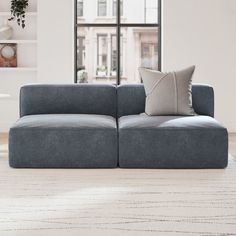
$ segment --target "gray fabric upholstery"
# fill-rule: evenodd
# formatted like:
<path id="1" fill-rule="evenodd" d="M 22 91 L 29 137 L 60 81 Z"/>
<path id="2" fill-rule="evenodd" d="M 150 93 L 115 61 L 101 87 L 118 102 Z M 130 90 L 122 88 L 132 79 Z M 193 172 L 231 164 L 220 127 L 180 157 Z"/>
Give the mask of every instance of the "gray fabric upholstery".
<path id="1" fill-rule="evenodd" d="M 16 122 L 10 130 L 9 137 L 9 162 L 11 167 L 26 168 L 75 168 L 79 167 L 83 168 L 100 168 L 117 167 L 118 158 L 117 153 L 117 134 L 116 121 L 113 117 L 100 115 L 60 114 L 51 114 L 49 115 L 36 115 L 24 116 Z"/>
<path id="2" fill-rule="evenodd" d="M 145 112 L 145 95 L 144 86 L 141 84 L 137 84 L 135 85 L 122 85 L 118 86 L 117 90 L 118 98 L 118 117 L 139 114 Z M 197 84 L 193 84 L 192 89 L 192 97 L 193 107 L 196 113 L 200 115 L 206 115 L 214 117 L 214 93 L 213 88 L 208 85 Z"/>
<path id="3" fill-rule="evenodd" d="M 143 168 L 224 168 L 227 164 L 228 139 L 227 130 L 212 118 L 207 116 L 214 116 L 214 93 L 212 87 L 205 85 L 192 85 L 193 107 L 197 113 L 205 116 L 195 116 L 191 117 L 175 116 L 150 117 L 145 115 L 136 115 L 145 112 L 145 88 L 141 85 L 123 85 L 116 87 L 109 85 L 30 85 L 22 87 L 20 98 L 20 118 L 11 128 L 9 134 L 9 160 L 10 166 L 18 168 L 99 168 L 118 167 L 118 150 L 120 167 Z M 119 134 L 117 130 L 117 118 L 122 117 L 118 120 Z"/>
<path id="4" fill-rule="evenodd" d="M 145 93 L 144 86 L 141 84 L 137 84 L 131 85 L 133 84 L 128 84 L 126 85 L 121 85 L 117 87 L 117 98 L 118 102 L 117 107 L 117 113 L 118 117 L 130 115 L 139 114 L 145 112 Z"/>
<path id="5" fill-rule="evenodd" d="M 207 115 L 213 117 L 214 117 L 214 91 L 212 87 L 208 85 L 198 84 L 194 84 L 192 88 L 193 107 L 196 113 L 202 115 Z"/>
<path id="6" fill-rule="evenodd" d="M 118 123 L 119 127 L 119 166 L 125 168 L 223 168 L 227 166 L 228 156 L 228 139 L 227 130 L 223 127 L 213 118 L 206 116 L 194 116 L 190 117 L 176 116 L 148 116 L 144 114 L 142 115 L 134 115 L 122 117 L 120 118 Z"/>
<path id="7" fill-rule="evenodd" d="M 40 114 L 94 114 L 107 115 L 111 116 L 116 117 L 116 87 L 111 85 L 97 85 L 81 84 L 79 85 L 26 85 L 21 88 L 20 97 L 20 116 Z"/>

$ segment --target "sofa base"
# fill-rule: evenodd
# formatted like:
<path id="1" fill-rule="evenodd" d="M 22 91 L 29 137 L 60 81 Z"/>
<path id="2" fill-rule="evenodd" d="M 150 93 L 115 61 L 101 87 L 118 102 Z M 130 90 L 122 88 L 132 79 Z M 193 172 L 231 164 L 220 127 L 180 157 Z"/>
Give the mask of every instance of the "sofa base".
<path id="1" fill-rule="evenodd" d="M 18 168 L 113 168 L 117 167 L 118 160 L 117 149 L 117 135 L 116 122 L 114 117 L 94 115 L 71 115 L 40 115 L 26 116 L 20 119 L 11 129 L 9 135 L 9 163 L 11 167 Z"/>
<path id="2" fill-rule="evenodd" d="M 180 169 L 186 169 L 223 168 L 227 167 L 228 161 L 228 137 L 227 130 L 221 126 L 217 121 L 210 117 L 199 116 L 189 117 L 147 117 L 141 115 L 137 116 L 132 116 L 122 117 L 119 122 L 120 129 L 119 134 L 119 166 L 122 168 L 151 168 Z"/>

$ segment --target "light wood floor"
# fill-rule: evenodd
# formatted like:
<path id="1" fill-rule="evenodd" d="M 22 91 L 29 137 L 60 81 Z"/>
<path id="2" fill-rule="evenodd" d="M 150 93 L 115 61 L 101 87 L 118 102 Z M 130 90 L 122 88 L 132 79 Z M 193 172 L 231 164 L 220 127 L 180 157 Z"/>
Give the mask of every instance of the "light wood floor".
<path id="1" fill-rule="evenodd" d="M 232 155 L 236 157 L 236 133 L 233 133 L 229 135 L 229 151 Z"/>
<path id="2" fill-rule="evenodd" d="M 231 156 L 236 156 L 236 134 L 230 134 L 229 139 L 230 149 L 229 164 L 226 169 L 212 170 L 156 170 L 102 169 L 98 170 L 94 169 L 13 169 L 8 166 L 7 135 L 1 133 L 0 138 L 0 236 L 48 236 L 52 235 L 63 236 L 169 236 L 236 236 L 236 159 Z"/>

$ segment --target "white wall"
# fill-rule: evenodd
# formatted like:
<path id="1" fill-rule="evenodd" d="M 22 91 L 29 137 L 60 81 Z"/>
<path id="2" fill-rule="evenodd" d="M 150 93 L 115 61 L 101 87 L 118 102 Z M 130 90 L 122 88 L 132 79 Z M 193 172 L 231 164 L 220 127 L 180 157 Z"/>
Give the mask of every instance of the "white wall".
<path id="1" fill-rule="evenodd" d="M 18 42 L 17 49 L 17 60 L 18 68 L 0 68 L 0 94 L 8 94 L 9 97 L 5 98 L 0 98 L 0 132 L 7 132 L 9 128 L 18 117 L 19 115 L 19 90 L 21 86 L 27 83 L 37 83 L 37 42 L 36 44 L 37 36 L 37 0 L 30 0 L 28 10 L 33 14 L 26 15 L 26 25 L 25 29 L 23 29 L 17 25 L 16 21 L 8 22 L 8 23 L 13 29 L 12 41 Z M 0 0 L 0 28 L 4 23 L 8 19 L 10 14 L 2 14 L 10 11 L 10 6 L 11 0 Z M 24 40 L 24 43 L 19 41 Z"/>
<path id="2" fill-rule="evenodd" d="M 37 2 L 37 11 L 38 15 L 33 17 L 34 23 L 31 18 L 27 20 L 26 25 L 27 23 L 26 32 L 15 26 L 15 33 L 20 32 L 22 33 L 17 38 L 23 38 L 32 32 L 37 31 L 37 57 L 34 49 L 30 51 L 30 46 L 21 50 L 21 46 L 19 46 L 19 56 L 28 57 L 29 64 L 36 64 L 37 72 L 20 72 L 16 71 L 10 72 L 0 72 L 0 93 L 4 93 L 10 94 L 11 98 L 0 99 L 0 132 L 8 132 L 9 128 L 19 117 L 19 90 L 22 85 L 30 83 L 74 83 L 74 77 L 73 73 L 74 69 L 74 47 L 73 18 L 74 10 L 73 8 L 74 0 L 31 0 L 31 4 L 34 8 L 30 7 L 29 12 L 36 9 L 35 3 Z M 0 0 L 0 11 L 9 11 L 10 4 L 10 0 Z M 38 22 L 36 27 L 35 19 Z M 30 31 L 33 26 L 34 30 Z"/>
<path id="3" fill-rule="evenodd" d="M 211 84 L 215 90 L 215 98 L 216 118 L 224 124 L 231 131 L 236 131 L 236 111 L 235 107 L 236 95 L 236 61 L 235 57 L 236 53 L 236 0 L 231 0 L 163 0 L 163 22 L 163 37 L 162 41 L 163 51 L 163 70 L 169 71 L 169 70 L 185 68 L 186 66 L 195 64 L 197 66 L 194 78 L 194 82 Z"/>
<path id="4" fill-rule="evenodd" d="M 39 11 L 38 20 L 38 83 L 74 83 L 74 33 L 73 22 L 74 10 L 73 6 L 74 2 L 73 0 L 38 0 L 38 13 Z"/>

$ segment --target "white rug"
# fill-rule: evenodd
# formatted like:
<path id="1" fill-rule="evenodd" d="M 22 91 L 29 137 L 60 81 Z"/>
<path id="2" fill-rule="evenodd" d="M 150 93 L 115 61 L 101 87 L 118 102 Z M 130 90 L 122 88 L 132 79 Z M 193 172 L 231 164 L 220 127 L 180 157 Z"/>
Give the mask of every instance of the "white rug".
<path id="1" fill-rule="evenodd" d="M 7 152 L 0 151 L 0 236 L 65 236 L 85 236 L 89 235 L 96 236 L 101 235 L 105 236 L 154 235 L 168 236 L 176 235 L 183 236 L 187 235 L 222 236 L 236 235 L 236 160 L 230 157 L 229 167 L 225 170 L 129 170 L 119 169 L 97 170 L 82 170 L 78 169 L 68 170 L 46 170 L 12 169 L 8 167 Z"/>

